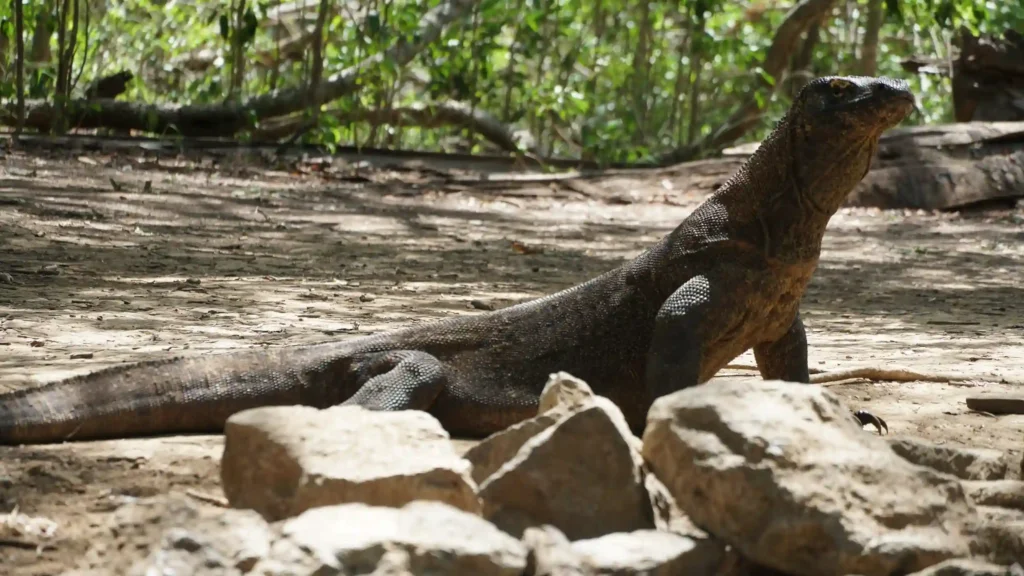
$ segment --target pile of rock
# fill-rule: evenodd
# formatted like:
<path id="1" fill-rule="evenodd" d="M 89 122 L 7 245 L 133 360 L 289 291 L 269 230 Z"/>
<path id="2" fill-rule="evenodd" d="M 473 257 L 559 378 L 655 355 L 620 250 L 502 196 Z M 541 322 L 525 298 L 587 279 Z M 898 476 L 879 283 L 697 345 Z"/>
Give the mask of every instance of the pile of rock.
<path id="1" fill-rule="evenodd" d="M 240 412 L 228 421 L 222 465 L 222 485 L 232 509 L 225 509 L 170 495 L 125 505 L 112 516 L 111 537 L 98 542 L 83 560 L 82 574 L 99 565 L 106 574 L 200 574 L 321 575 L 334 574 L 573 575 L 910 574 L 1024 575 L 1017 562 L 1024 558 L 1024 488 L 1018 467 L 994 451 L 942 448 L 904 439 L 891 442 L 860 429 L 840 402 L 823 387 L 749 379 L 721 379 L 661 398 L 652 406 L 643 440 L 632 436 L 619 409 L 568 374 L 555 374 L 545 389 L 537 416 L 488 438 L 461 456 L 437 420 L 424 412 L 373 412 L 354 407 L 273 407 Z"/>

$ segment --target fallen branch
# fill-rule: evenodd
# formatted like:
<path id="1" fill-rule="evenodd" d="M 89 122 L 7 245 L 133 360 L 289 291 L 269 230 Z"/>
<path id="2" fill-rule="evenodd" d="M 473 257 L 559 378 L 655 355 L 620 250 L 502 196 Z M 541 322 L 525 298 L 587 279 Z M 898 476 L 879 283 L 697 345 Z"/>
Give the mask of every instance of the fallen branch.
<path id="1" fill-rule="evenodd" d="M 518 133 L 511 127 L 504 124 L 492 115 L 485 111 L 460 102 L 448 101 L 428 104 L 415 104 L 408 106 L 383 109 L 359 109 L 347 111 L 333 110 L 324 112 L 324 115 L 331 115 L 341 123 L 358 122 L 366 122 L 379 125 L 385 124 L 434 128 L 445 126 L 455 126 L 471 129 L 503 150 L 514 152 L 524 150 L 536 153 L 535 139 L 527 133 Z M 291 134 L 303 125 L 304 119 L 298 116 L 269 124 L 256 131 L 254 135 L 260 139 L 275 140 Z"/>
<path id="2" fill-rule="evenodd" d="M 1024 396 L 997 397 L 993 396 L 988 396 L 984 397 L 967 397 L 966 402 L 967 406 L 972 410 L 997 415 L 1004 414 L 1009 414 L 1024 415 Z"/>
<path id="3" fill-rule="evenodd" d="M 908 370 L 900 369 L 860 368 L 858 369 L 843 370 L 831 372 L 818 372 L 813 374 L 810 379 L 812 383 L 818 384 L 853 379 L 863 379 L 877 381 L 910 382 L 918 381 L 925 382 L 948 383 L 968 380 L 964 376 L 921 373 Z"/>
<path id="4" fill-rule="evenodd" d="M 862 368 L 828 372 L 815 369 L 809 369 L 811 383 L 819 384 L 854 379 L 862 379 L 876 381 L 911 382 L 934 382 L 939 383 L 962 382 L 970 379 L 963 376 L 931 373 L 923 373 L 902 369 Z M 738 364 L 728 364 L 727 369 L 759 371 L 757 366 Z"/>
<path id="5" fill-rule="evenodd" d="M 255 97 L 241 104 L 232 103 L 188 106 L 156 105 L 129 102 L 74 100 L 65 102 L 64 116 L 69 126 L 81 128 L 111 128 L 117 130 L 135 130 L 161 134 L 171 133 L 186 136 L 232 136 L 240 131 L 253 128 L 260 122 L 302 111 L 308 102 L 309 88 L 300 87 L 286 89 Z M 449 25 L 466 16 L 476 3 L 470 0 L 449 0 L 425 13 L 416 31 L 403 37 L 387 49 L 329 78 L 318 86 L 315 92 L 315 100 L 324 104 L 352 94 L 361 89 L 360 79 L 388 62 L 399 68 L 407 64 L 428 46 L 438 39 Z M 37 101 L 26 107 L 26 125 L 41 131 L 49 131 L 57 117 L 55 108 L 49 103 Z M 14 106 L 8 103 L 0 112 L 0 124 L 13 125 L 16 117 Z"/>
<path id="6" fill-rule="evenodd" d="M 228 503 L 225 498 L 197 491 L 192 489 L 189 489 L 184 492 L 188 496 L 199 501 L 219 507 L 224 508 L 228 507 Z"/>
<path id="7" fill-rule="evenodd" d="M 803 0 L 791 9 L 777 30 L 761 67 L 761 72 L 755 80 L 754 95 L 736 110 L 724 124 L 707 136 L 696 142 L 670 151 L 659 158 L 659 165 L 671 165 L 694 159 L 708 152 L 717 152 L 733 143 L 754 126 L 761 121 L 763 108 L 762 104 L 781 84 L 792 55 L 800 44 L 800 39 L 804 32 L 817 22 L 833 7 L 835 0 Z"/>
<path id="8" fill-rule="evenodd" d="M 55 549 L 54 546 L 47 544 L 15 539 L 0 537 L 0 547 L 7 547 L 30 550 L 38 550 Z"/>

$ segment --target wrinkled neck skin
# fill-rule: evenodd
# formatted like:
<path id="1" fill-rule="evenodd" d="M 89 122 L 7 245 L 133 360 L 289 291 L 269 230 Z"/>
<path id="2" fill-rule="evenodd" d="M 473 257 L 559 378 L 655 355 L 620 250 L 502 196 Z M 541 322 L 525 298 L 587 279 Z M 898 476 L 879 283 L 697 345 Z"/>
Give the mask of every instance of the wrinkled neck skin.
<path id="1" fill-rule="evenodd" d="M 847 196 L 868 171 L 879 136 L 871 134 L 858 139 L 834 133 L 831 138 L 816 138 L 798 123 L 785 118 L 733 178 L 714 195 L 729 213 L 729 227 L 736 237 L 760 244 L 768 257 L 787 263 L 816 261 L 820 252 L 822 238 L 829 220 L 842 205 Z"/>

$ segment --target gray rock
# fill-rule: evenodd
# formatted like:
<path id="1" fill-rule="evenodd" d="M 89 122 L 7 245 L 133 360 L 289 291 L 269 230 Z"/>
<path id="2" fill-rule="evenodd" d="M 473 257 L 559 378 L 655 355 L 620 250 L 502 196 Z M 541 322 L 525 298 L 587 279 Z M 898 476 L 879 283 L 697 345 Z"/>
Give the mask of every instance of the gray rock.
<path id="1" fill-rule="evenodd" d="M 472 479 L 480 485 L 503 465 L 514 457 L 526 442 L 545 430 L 556 424 L 565 415 L 553 414 L 541 414 L 535 417 L 515 424 L 484 439 L 466 452 L 464 456 L 472 465 Z"/>
<path id="2" fill-rule="evenodd" d="M 639 439 L 634 436 L 620 408 L 607 398 L 594 394 L 587 383 L 565 372 L 558 372 L 551 375 L 539 399 L 539 413 L 544 414 L 557 413 L 565 415 L 573 414 L 594 405 L 602 407 L 624 438 L 639 451 L 641 444 Z"/>
<path id="3" fill-rule="evenodd" d="M 636 438 L 623 433 L 624 418 L 618 408 L 603 398 L 597 398 L 594 403 L 571 414 L 531 439 L 506 463 L 480 486 L 479 493 L 484 504 L 484 516 L 517 538 L 530 526 L 554 525 L 572 540 L 595 537 L 606 534 L 654 527 L 653 515 L 645 488 Z"/>
<path id="4" fill-rule="evenodd" d="M 671 533 L 653 530 L 643 530 L 626 533 L 615 533 L 596 538 L 571 542 L 552 525 L 527 528 L 522 539 L 529 551 L 526 574 L 530 576 L 651 576 L 684 574 L 694 576 L 713 575 L 724 576 L 720 569 L 726 566 L 725 544 L 708 539 L 695 539 Z M 747 572 L 733 572 L 737 576 Z"/>
<path id="5" fill-rule="evenodd" d="M 962 484 L 966 492 L 975 504 L 986 506 L 995 506 L 1024 511 L 1024 481 L 1016 480 L 997 480 L 993 481 L 963 481 Z"/>
<path id="6" fill-rule="evenodd" d="M 451 574 L 471 574 L 485 576 L 520 576 L 526 567 L 526 547 L 479 517 L 438 502 L 413 502 L 399 509 L 352 504 L 317 508 L 280 523 L 282 539 L 275 543 L 271 553 L 271 562 L 256 565 L 253 572 L 271 574 L 276 567 L 289 562 L 298 554 L 305 554 L 305 565 L 314 569 L 306 574 L 369 574 L 396 573 L 418 575 Z"/>
<path id="7" fill-rule="evenodd" d="M 559 372 L 550 375 L 540 397 L 537 416 L 524 421 L 491 435 L 466 452 L 465 456 L 473 465 L 472 477 L 480 485 L 505 463 L 513 458 L 527 441 L 555 424 L 569 414 L 593 403 L 595 397 L 590 387 L 583 381 L 564 372 Z"/>
<path id="8" fill-rule="evenodd" d="M 684 513 L 698 525 L 732 545 L 752 560 L 768 567 L 800 575 L 859 574 L 869 576 L 918 570 L 952 557 L 967 556 L 970 542 L 964 531 L 977 516 L 955 478 L 913 464 L 896 455 L 885 440 L 862 430 L 835 396 L 820 386 L 745 378 L 716 380 L 657 399 L 649 412 L 642 453 L 656 476 L 665 484 Z"/>
<path id="9" fill-rule="evenodd" d="M 573 549 L 571 544 L 562 532 L 550 525 L 527 528 L 524 532 L 522 540 L 528 551 L 525 574 L 529 576 L 591 576 L 595 573 L 589 568 L 584 566 L 582 557 Z"/>
<path id="10" fill-rule="evenodd" d="M 384 412 L 367 410 L 354 406 L 340 406 L 323 410 L 302 406 L 282 406 L 247 410 L 229 417 L 225 429 L 225 447 L 221 465 L 221 476 L 224 492 L 233 507 L 254 509 L 271 521 L 294 516 L 315 507 L 351 503 L 398 507 L 416 500 L 440 501 L 473 513 L 479 513 L 480 505 L 470 473 L 471 464 L 456 453 L 447 433 L 433 416 L 421 411 Z"/>
<path id="11" fill-rule="evenodd" d="M 982 507 L 977 508 L 979 518 L 971 525 L 970 530 L 973 536 L 972 551 L 973 555 L 986 557 L 989 561 L 1005 564 L 1024 560 L 1024 512 L 1000 507 Z"/>
<path id="12" fill-rule="evenodd" d="M 1024 571 L 1019 564 L 1013 567 L 1009 566 L 1002 566 L 975 559 L 951 559 L 929 567 L 910 576 L 1024 576 Z"/>
<path id="13" fill-rule="evenodd" d="M 201 504 L 179 493 L 136 501 L 119 507 L 111 516 L 106 536 L 96 539 L 79 564 L 77 574 L 124 574 L 130 576 L 147 576 L 151 574 L 186 574 L 198 576 L 233 576 L 247 573 L 270 552 L 276 533 L 259 514 L 250 510 L 232 510 Z"/>
<path id="14" fill-rule="evenodd" d="M 539 398 L 538 415 L 552 411 L 560 411 L 565 414 L 576 411 L 589 405 L 596 396 L 586 382 L 566 372 L 558 372 L 550 375 L 548 380 Z"/>
<path id="15" fill-rule="evenodd" d="M 684 514 L 667 488 L 656 476 L 645 469 L 645 487 L 649 496 L 656 529 L 662 531 L 669 532 L 697 539 L 703 539 L 708 537 L 707 533 L 696 526 L 690 518 Z"/>
<path id="16" fill-rule="evenodd" d="M 290 519 L 269 525 L 256 511 L 205 507 L 179 496 L 153 498 L 124 506 L 113 514 L 110 535 L 94 544 L 79 567 L 78 575 L 120 574 L 144 576 L 155 574 L 186 574 L 192 576 L 257 576 L 402 575 L 471 574 L 485 576 L 520 576 L 526 566 L 526 546 L 475 515 L 438 502 L 414 502 L 401 508 L 371 507 L 360 503 L 316 508 Z"/>
<path id="17" fill-rule="evenodd" d="M 712 540 L 698 540 L 671 533 L 652 530 L 642 530 L 629 533 L 616 533 L 593 539 L 581 540 L 572 543 L 572 549 L 583 559 L 583 563 L 595 574 L 613 576 L 671 576 L 681 574 L 699 576 L 716 574 L 725 554 L 725 544 Z"/>
<path id="18" fill-rule="evenodd" d="M 595 395 L 587 383 L 565 372 L 558 372 L 550 375 L 540 397 L 538 415 L 489 436 L 467 451 L 464 456 L 473 464 L 472 478 L 480 485 L 504 464 L 514 458 L 526 442 L 570 415 L 590 406 L 598 404 L 608 408 L 607 412 L 622 432 L 623 436 L 635 444 L 639 451 L 639 440 L 632 435 L 620 410 L 607 399 Z"/>
<path id="19" fill-rule="evenodd" d="M 916 464 L 927 467 L 968 480 L 998 480 L 1006 477 L 1009 463 L 1003 453 L 997 450 L 938 445 L 919 439 L 902 437 L 890 439 L 889 443 L 898 455 Z"/>

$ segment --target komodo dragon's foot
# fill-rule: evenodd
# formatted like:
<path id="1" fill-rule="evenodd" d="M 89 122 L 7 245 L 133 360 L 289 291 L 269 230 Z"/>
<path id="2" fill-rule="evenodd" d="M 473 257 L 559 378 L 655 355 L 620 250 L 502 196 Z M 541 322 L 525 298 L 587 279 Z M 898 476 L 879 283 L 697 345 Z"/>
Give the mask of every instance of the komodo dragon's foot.
<path id="1" fill-rule="evenodd" d="M 876 416 L 865 410 L 859 410 L 852 413 L 861 426 L 869 424 L 873 426 L 879 433 L 881 436 L 883 428 L 885 430 L 885 434 L 888 434 L 888 428 L 886 422 L 881 418 Z"/>

